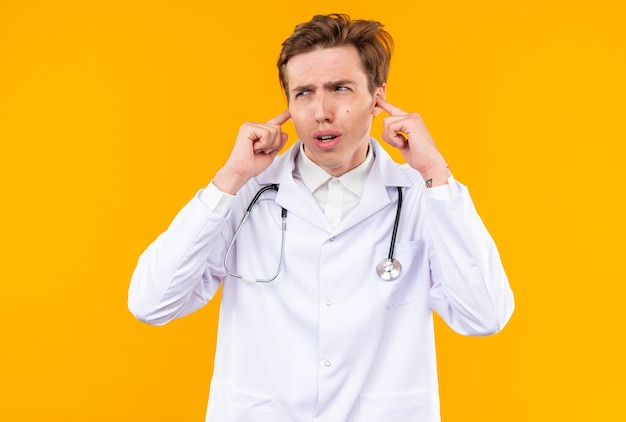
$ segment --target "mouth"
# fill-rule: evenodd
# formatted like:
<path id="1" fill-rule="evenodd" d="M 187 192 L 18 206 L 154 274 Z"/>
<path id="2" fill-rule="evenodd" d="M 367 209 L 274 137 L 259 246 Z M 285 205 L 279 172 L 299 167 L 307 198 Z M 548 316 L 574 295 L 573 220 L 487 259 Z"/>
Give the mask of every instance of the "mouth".
<path id="1" fill-rule="evenodd" d="M 323 151 L 327 151 L 334 150 L 338 145 L 341 141 L 342 137 L 342 133 L 340 131 L 332 129 L 328 129 L 324 130 L 319 130 L 312 133 L 312 138 L 317 148 Z"/>
<path id="2" fill-rule="evenodd" d="M 337 136 L 333 135 L 326 135 L 322 136 L 318 136 L 316 139 L 321 142 L 324 143 L 330 142 L 332 140 L 337 138 Z"/>
<path id="3" fill-rule="evenodd" d="M 321 143 L 329 143 L 334 140 L 336 140 L 341 137 L 341 133 L 339 131 L 335 130 L 318 130 L 312 134 L 313 139 Z"/>

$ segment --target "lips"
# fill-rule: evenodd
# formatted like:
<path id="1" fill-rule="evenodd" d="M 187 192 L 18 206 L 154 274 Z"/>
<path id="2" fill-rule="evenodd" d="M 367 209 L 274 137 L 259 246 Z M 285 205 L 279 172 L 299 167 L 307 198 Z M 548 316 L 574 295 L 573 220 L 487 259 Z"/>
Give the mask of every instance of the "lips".
<path id="1" fill-rule="evenodd" d="M 336 131 L 318 131 L 313 134 L 313 138 L 319 142 L 325 144 L 330 143 L 334 140 L 338 139 L 340 137 L 340 133 Z"/>
<path id="2" fill-rule="evenodd" d="M 317 137 L 318 140 L 322 142 L 327 142 L 331 140 L 336 138 L 336 136 L 331 135 L 327 135 L 325 136 L 321 136 Z"/>

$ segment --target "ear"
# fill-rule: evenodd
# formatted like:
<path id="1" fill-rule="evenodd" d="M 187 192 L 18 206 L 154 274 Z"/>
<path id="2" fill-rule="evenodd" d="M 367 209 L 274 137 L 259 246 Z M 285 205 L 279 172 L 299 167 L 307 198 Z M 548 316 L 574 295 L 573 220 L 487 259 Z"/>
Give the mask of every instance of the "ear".
<path id="1" fill-rule="evenodd" d="M 383 111 L 381 107 L 377 105 L 377 99 L 380 98 L 384 100 L 386 100 L 386 85 L 384 82 L 383 85 L 379 86 L 376 90 L 373 97 L 374 101 L 372 112 L 373 115 L 375 116 L 379 114 Z"/>

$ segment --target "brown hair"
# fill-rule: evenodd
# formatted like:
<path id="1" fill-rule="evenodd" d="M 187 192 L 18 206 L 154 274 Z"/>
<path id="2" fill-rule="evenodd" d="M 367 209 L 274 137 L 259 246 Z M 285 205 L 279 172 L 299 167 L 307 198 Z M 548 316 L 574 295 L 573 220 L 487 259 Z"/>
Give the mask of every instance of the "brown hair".
<path id="1" fill-rule="evenodd" d="M 281 52 L 277 63 L 280 81 L 283 89 L 289 98 L 289 92 L 286 70 L 287 63 L 291 57 L 318 49 L 330 48 L 338 46 L 353 45 L 359 54 L 368 82 L 369 91 L 373 94 L 376 88 L 384 84 L 387 79 L 393 45 L 393 39 L 383 28 L 382 24 L 376 21 L 358 20 L 351 20 L 349 16 L 344 14 L 331 14 L 329 15 L 316 15 L 309 22 L 298 24 L 292 35 L 283 42 Z"/>

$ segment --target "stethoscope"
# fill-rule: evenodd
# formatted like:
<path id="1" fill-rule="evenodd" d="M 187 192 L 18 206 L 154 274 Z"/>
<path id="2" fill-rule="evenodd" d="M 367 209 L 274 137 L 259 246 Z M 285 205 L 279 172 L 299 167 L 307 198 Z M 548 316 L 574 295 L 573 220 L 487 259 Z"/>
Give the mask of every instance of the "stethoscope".
<path id="1" fill-rule="evenodd" d="M 281 272 L 284 255 L 287 210 L 281 206 L 281 212 L 282 226 L 280 260 L 277 268 L 274 274 L 269 278 L 257 278 L 249 277 L 230 271 L 227 265 L 231 250 L 244 224 L 252 212 L 252 210 L 264 192 L 271 190 L 278 191 L 279 185 L 273 184 L 261 188 L 254 197 L 247 208 L 245 213 L 242 218 L 228 247 L 224 259 L 224 268 L 229 275 L 246 281 L 264 283 L 273 282 Z M 399 261 L 393 257 L 398 229 L 402 206 L 402 191 L 401 187 L 397 187 L 398 195 L 398 200 L 396 214 L 391 239 L 388 256 L 377 264 L 376 269 L 377 275 L 383 280 L 388 281 L 396 279 L 401 274 L 401 266 Z"/>

